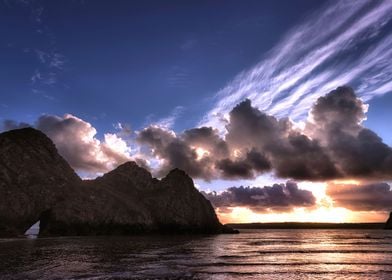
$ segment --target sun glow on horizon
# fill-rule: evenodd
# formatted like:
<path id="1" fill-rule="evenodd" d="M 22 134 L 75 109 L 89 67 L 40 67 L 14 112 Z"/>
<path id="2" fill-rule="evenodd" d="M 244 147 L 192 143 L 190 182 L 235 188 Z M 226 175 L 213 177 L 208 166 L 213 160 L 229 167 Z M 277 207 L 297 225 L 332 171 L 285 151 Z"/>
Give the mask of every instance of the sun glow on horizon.
<path id="1" fill-rule="evenodd" d="M 250 209 L 245 207 L 233 207 L 231 212 L 225 211 L 221 212 L 217 209 L 217 214 L 220 221 L 225 224 L 228 223 L 255 223 L 288 222 L 309 222 L 332 223 L 354 223 L 367 222 L 371 223 L 376 222 L 385 222 L 389 214 L 390 213 L 382 212 L 352 211 L 348 209 L 340 207 L 321 207 L 311 210 L 303 208 L 296 208 L 291 212 L 277 213 L 279 212 L 259 213 L 254 212 Z"/>
<path id="2" fill-rule="evenodd" d="M 252 209 L 245 207 L 235 207 L 227 209 L 216 209 L 217 215 L 222 223 L 255 223 L 288 222 L 309 222 L 332 223 L 346 223 L 369 222 L 385 222 L 385 220 L 388 216 L 388 213 L 380 211 L 354 211 L 341 207 L 335 207 L 333 199 L 326 194 L 326 189 L 329 184 L 345 184 L 360 185 L 361 181 L 349 179 L 351 180 L 335 180 L 329 183 L 325 182 L 314 183 L 310 182 L 304 182 L 298 183 L 299 187 L 312 192 L 316 199 L 316 206 L 307 208 L 298 207 L 289 212 L 281 212 L 269 210 L 265 212 L 260 213 L 252 211 Z"/>
<path id="3" fill-rule="evenodd" d="M 291 212 L 284 212 L 280 213 L 276 212 L 258 213 L 254 212 L 250 209 L 245 207 L 234 207 L 230 213 L 217 211 L 218 215 L 222 223 L 242 223 L 273 222 L 324 222 L 339 223 L 351 221 L 352 219 L 353 212 L 344 208 L 338 207 L 321 207 L 310 210 L 303 208 L 296 208 Z"/>

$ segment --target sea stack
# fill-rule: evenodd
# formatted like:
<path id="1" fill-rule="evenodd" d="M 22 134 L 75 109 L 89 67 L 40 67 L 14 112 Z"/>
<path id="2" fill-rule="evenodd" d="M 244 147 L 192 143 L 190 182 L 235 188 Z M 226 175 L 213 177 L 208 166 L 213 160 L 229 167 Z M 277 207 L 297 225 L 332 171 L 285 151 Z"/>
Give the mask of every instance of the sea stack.
<path id="1" fill-rule="evenodd" d="M 385 229 L 392 229 L 392 212 L 391 212 L 389 217 L 385 225 Z"/>
<path id="2" fill-rule="evenodd" d="M 161 180 L 155 178 L 145 169 L 132 162 L 125 163 L 95 180 L 81 180 L 71 167 L 58 153 L 54 144 L 45 134 L 32 128 L 24 128 L 0 134 L 0 195 L 1 199 L 0 210 L 0 236 L 14 236 L 21 235 L 35 222 L 40 221 L 40 235 L 83 235 L 151 233 L 231 233 L 236 231 L 222 225 L 219 221 L 211 204 L 195 187 L 192 179 L 183 171 L 175 169 Z"/>

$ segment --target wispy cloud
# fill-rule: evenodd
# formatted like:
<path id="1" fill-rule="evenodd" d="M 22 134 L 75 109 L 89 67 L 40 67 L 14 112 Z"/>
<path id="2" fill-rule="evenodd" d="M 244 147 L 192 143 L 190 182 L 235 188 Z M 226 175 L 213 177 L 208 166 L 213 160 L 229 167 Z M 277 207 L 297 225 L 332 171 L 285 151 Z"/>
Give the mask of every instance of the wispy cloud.
<path id="1" fill-rule="evenodd" d="M 65 58 L 62 54 L 54 52 L 53 50 L 45 51 L 36 48 L 35 53 L 39 63 L 37 67 L 31 77 L 32 91 L 36 93 L 38 92 L 45 93 L 45 88 L 54 86 L 59 80 L 59 77 L 64 68 Z M 49 95 L 44 95 L 45 98 Z"/>
<path id="2" fill-rule="evenodd" d="M 57 53 L 53 51 L 47 52 L 42 50 L 36 49 L 38 50 L 35 50 L 36 55 L 40 63 L 48 67 L 49 68 L 55 69 L 62 70 L 65 63 L 65 59 L 63 55 L 59 53 Z"/>
<path id="3" fill-rule="evenodd" d="M 32 89 L 33 93 L 45 93 L 48 87 L 52 87 L 58 83 L 67 61 L 64 55 L 60 53 L 57 47 L 55 35 L 48 26 L 45 20 L 45 16 L 47 12 L 42 1 L 28 0 L 20 0 L 10 1 L 4 0 L 3 3 L 8 7 L 15 7 L 23 9 L 29 14 L 29 24 L 28 28 L 33 32 L 36 40 L 29 40 L 21 45 L 17 45 L 9 44 L 10 47 L 19 47 L 23 53 L 31 55 L 35 57 L 37 62 L 30 77 Z M 44 94 L 44 98 L 50 95 Z"/>
<path id="4" fill-rule="evenodd" d="M 280 117 L 289 116 L 297 120 L 303 118 L 317 98 L 340 85 L 349 84 L 355 87 L 359 96 L 366 101 L 376 96 L 392 91 L 392 64 L 388 63 L 392 60 L 392 35 L 387 30 L 391 23 L 392 15 L 392 1 L 361 1 L 332 1 L 319 11 L 310 16 L 301 24 L 295 27 L 266 55 L 262 61 L 249 70 L 242 72 L 231 82 L 217 93 L 215 103 L 212 109 L 207 113 L 199 124 L 221 128 L 225 127 L 222 121 L 232 107 L 245 98 L 252 100 L 252 104 L 269 113 Z"/>
<path id="5" fill-rule="evenodd" d="M 177 119 L 183 112 L 185 108 L 182 106 L 176 106 L 172 111 L 169 116 L 161 119 L 156 122 L 155 125 L 165 128 L 172 128 L 175 123 L 175 122 Z"/>

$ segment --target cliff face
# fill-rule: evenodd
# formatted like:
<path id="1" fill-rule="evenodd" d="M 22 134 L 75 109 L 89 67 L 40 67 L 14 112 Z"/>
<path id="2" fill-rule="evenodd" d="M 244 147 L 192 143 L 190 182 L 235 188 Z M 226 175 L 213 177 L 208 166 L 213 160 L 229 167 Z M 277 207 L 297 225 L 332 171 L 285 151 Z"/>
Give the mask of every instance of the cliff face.
<path id="1" fill-rule="evenodd" d="M 0 235 L 13 235 L 22 233 L 30 227 L 34 222 L 38 220 L 41 213 L 57 204 L 64 199 L 64 193 L 72 191 L 74 185 L 78 184 L 81 180 L 75 173 L 65 160 L 60 156 L 51 140 L 39 131 L 29 128 L 0 133 Z"/>
<path id="2" fill-rule="evenodd" d="M 30 128 L 7 132 L 0 135 L 0 193 L 2 201 L 0 205 L 0 232 L 4 234 L 21 234 L 37 220 L 41 221 L 41 235 L 77 235 L 122 234 L 153 232 L 192 232 L 211 233 L 230 232 L 230 229 L 220 224 L 210 203 L 195 188 L 192 180 L 185 172 L 175 169 L 161 180 L 154 179 L 149 172 L 132 162 L 125 163 L 114 170 L 94 180 L 82 181 L 58 154 L 52 142 L 39 131 Z"/>
<path id="3" fill-rule="evenodd" d="M 127 162 L 116 169 L 95 180 L 83 182 L 77 191 L 77 195 L 68 196 L 64 201 L 51 208 L 42 219 L 41 226 L 42 234 L 53 235 L 85 235 L 108 234 L 125 234 L 149 232 L 198 232 L 209 233 L 224 232 L 225 228 L 220 224 L 210 203 L 194 187 L 192 179 L 181 170 L 174 170 L 161 180 L 154 179 L 149 172 L 132 162 Z"/>
<path id="4" fill-rule="evenodd" d="M 392 229 L 392 213 L 391 211 L 389 218 L 386 223 L 385 225 L 385 229 Z"/>

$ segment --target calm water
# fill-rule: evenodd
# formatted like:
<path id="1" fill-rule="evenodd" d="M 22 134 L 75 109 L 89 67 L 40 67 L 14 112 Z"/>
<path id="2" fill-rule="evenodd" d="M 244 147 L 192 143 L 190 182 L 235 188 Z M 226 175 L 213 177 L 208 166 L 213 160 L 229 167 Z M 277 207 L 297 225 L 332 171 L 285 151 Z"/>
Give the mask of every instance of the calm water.
<path id="1" fill-rule="evenodd" d="M 247 230 L 238 235 L 198 236 L 103 237 L 69 238 L 53 238 L 29 240 L 25 239 L 0 239 L 0 279 L 179 279 L 356 279 L 392 279 L 392 231 L 370 230 Z"/>

